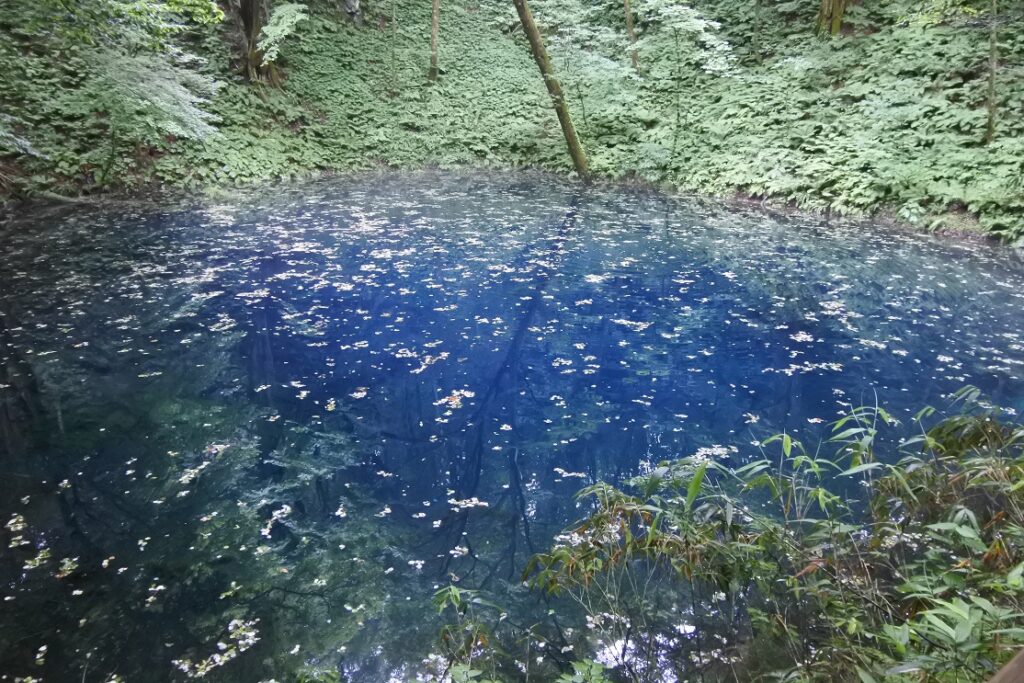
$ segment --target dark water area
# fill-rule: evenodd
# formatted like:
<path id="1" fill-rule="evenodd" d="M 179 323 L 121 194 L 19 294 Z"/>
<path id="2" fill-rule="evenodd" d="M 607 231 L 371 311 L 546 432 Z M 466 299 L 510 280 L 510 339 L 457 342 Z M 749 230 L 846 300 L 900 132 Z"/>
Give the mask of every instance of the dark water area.
<path id="1" fill-rule="evenodd" d="M 454 580 L 509 610 L 509 620 L 546 625 L 559 639 L 523 645 L 534 680 L 551 680 L 537 661 L 599 656 L 604 645 L 575 612 L 519 585 L 527 559 L 581 513 L 572 494 L 596 480 L 620 482 L 661 461 L 705 451 L 731 465 L 759 456 L 758 441 L 783 430 L 813 447 L 836 418 L 855 406 L 881 403 L 912 430 L 911 416 L 925 405 L 946 406 L 950 393 L 970 383 L 1001 406 L 1024 411 L 1024 267 L 1009 250 L 859 225 L 776 218 L 629 190 L 584 187 L 538 174 L 423 173 L 320 182 L 162 208 L 59 210 L 13 221 L 0 233 L 0 583 L 0 680 L 93 681 L 292 681 L 304 672 L 337 672 L 342 681 L 439 680 L 438 619 L 430 596 Z M 679 679 L 671 664 L 661 680 Z"/>

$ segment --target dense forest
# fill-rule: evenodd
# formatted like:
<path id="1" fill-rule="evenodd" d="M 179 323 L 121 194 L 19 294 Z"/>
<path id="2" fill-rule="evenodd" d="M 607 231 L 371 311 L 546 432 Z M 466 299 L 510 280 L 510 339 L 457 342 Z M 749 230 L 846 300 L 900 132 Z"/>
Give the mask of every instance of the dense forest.
<path id="1" fill-rule="evenodd" d="M 981 228 L 1011 241 L 1023 236 L 1024 92 L 1022 10 L 1016 3 L 993 0 L 791 0 L 607 1 L 537 0 L 531 3 L 364 0 L 292 2 L 262 0 L 129 2 L 120 0 L 5 0 L 0 13 L 0 48 L 6 69 L 0 89 L 0 182 L 7 198 L 178 188 L 197 189 L 375 167 L 532 166 L 613 178 L 634 177 L 700 194 L 763 199 L 808 210 L 850 215 L 881 213 L 927 227 Z M 522 28 L 524 12 L 536 40 Z"/>

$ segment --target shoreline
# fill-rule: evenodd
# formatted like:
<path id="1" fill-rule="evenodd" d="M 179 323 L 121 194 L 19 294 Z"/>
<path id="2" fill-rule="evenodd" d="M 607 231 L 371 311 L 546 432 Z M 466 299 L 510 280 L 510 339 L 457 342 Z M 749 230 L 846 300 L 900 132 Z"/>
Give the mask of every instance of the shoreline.
<path id="1" fill-rule="evenodd" d="M 821 220 L 827 223 L 838 221 L 849 224 L 869 223 L 899 232 L 938 236 L 955 241 L 988 244 L 1015 250 L 1019 247 L 983 230 L 974 217 L 963 212 L 947 211 L 940 215 L 959 218 L 963 226 L 946 226 L 934 229 L 899 218 L 892 213 L 891 207 L 880 206 L 874 214 L 833 214 L 829 211 L 817 211 L 786 204 L 771 197 L 758 198 L 738 191 L 727 197 L 687 191 L 670 182 L 660 182 L 632 174 L 620 176 L 593 175 L 584 181 L 574 174 L 537 166 L 517 165 L 398 166 L 380 164 L 370 167 L 347 170 L 329 169 L 314 170 L 291 179 L 272 179 L 232 185 L 211 185 L 197 191 L 174 186 L 127 186 L 107 192 L 88 195 L 69 196 L 50 191 L 42 191 L 30 197 L 0 203 L 0 226 L 24 218 L 25 211 L 57 209 L 76 206 L 98 208 L 123 206 L 165 208 L 169 205 L 216 198 L 275 188 L 377 175 L 416 173 L 535 173 L 550 176 L 564 182 L 578 182 L 605 189 L 659 194 L 667 198 L 713 204 L 729 209 L 752 211 L 773 218 Z"/>

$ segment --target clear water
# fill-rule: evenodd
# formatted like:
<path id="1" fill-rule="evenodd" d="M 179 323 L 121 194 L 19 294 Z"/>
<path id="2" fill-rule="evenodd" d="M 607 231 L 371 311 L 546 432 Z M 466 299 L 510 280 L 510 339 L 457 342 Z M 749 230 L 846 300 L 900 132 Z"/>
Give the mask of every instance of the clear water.
<path id="1" fill-rule="evenodd" d="M 531 644 L 530 658 L 574 644 L 563 660 L 601 651 L 577 614 L 518 586 L 526 559 L 579 514 L 572 493 L 597 479 L 619 481 L 658 461 L 714 445 L 737 446 L 726 458 L 737 463 L 758 453 L 752 442 L 784 429 L 811 444 L 848 407 L 878 401 L 903 418 L 968 383 L 1003 405 L 1024 409 L 1024 267 L 1006 250 L 865 226 L 774 218 L 621 189 L 586 188 L 541 175 L 415 174 L 318 183 L 166 208 L 55 210 L 8 223 L 0 240 L 0 512 L 7 527 L 0 534 L 0 679 L 174 681 L 242 636 L 229 622 L 250 622 L 260 640 L 207 676 L 218 681 L 296 680 L 298 670 L 337 671 L 351 681 L 430 679 L 439 625 L 429 597 L 451 581 L 479 590 L 524 623 L 571 630 L 559 644 Z"/>

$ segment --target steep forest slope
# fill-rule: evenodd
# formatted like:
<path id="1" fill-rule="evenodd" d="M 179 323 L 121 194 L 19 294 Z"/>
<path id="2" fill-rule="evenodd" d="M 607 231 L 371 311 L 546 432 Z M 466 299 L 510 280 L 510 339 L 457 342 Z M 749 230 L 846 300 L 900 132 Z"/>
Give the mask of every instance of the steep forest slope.
<path id="1" fill-rule="evenodd" d="M 1011 240 L 1024 237 L 1024 118 L 1024 35 L 1020 7 L 956 0 L 866 0 L 857 4 L 800 0 L 702 0 L 687 6 L 671 0 L 640 0 L 629 8 L 637 39 L 630 42 L 623 4 L 605 1 L 535 0 L 533 9 L 543 30 L 594 173 L 614 177 L 633 175 L 704 194 L 766 197 L 803 208 L 851 214 L 890 209 L 906 220 L 936 226 L 958 214 L 976 216 L 985 228 Z M 199 188 L 377 166 L 531 165 L 568 172 L 571 168 L 560 132 L 511 2 L 464 0 L 441 3 L 439 78 L 428 79 L 431 5 L 423 0 L 368 0 L 355 14 L 336 2 L 279 3 L 290 15 L 263 32 L 278 50 L 272 78 L 251 82 L 244 75 L 239 0 L 216 7 L 203 0 L 167 0 L 164 14 L 111 0 L 28 3 L 0 1 L 0 55 L 7 68 L 0 89 L 0 181 L 9 195 L 25 195 L 41 189 L 67 194 L 161 186 Z M 837 13 L 835 25 L 817 25 L 828 7 Z"/>

